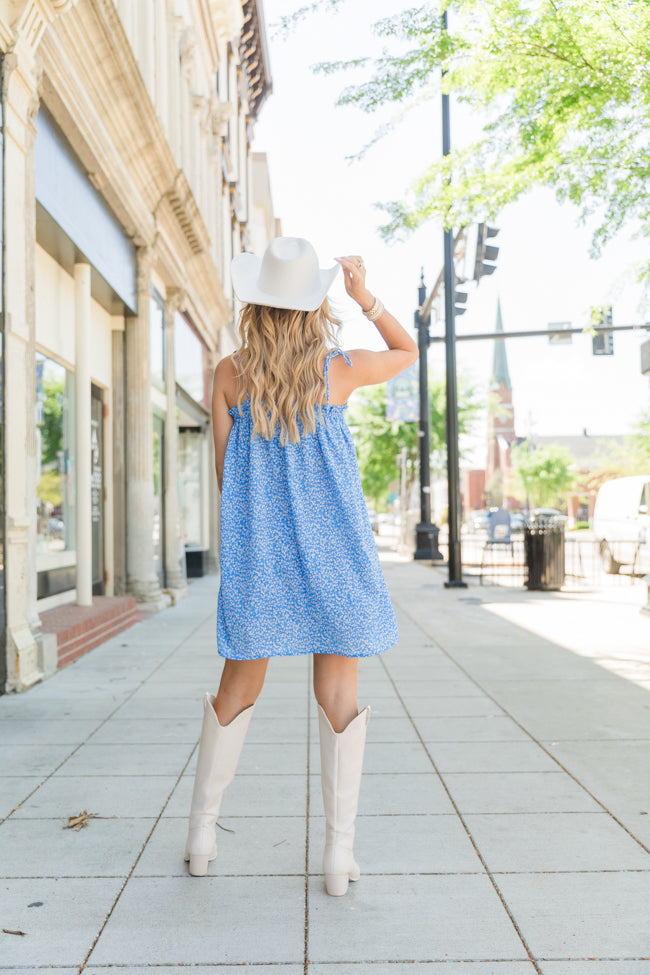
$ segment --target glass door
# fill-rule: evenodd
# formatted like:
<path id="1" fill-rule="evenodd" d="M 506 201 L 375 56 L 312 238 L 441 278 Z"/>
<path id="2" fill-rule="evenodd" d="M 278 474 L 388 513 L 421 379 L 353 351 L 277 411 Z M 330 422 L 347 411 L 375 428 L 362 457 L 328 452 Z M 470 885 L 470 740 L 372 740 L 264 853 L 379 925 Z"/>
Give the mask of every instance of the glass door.
<path id="1" fill-rule="evenodd" d="M 165 420 L 155 411 L 153 417 L 153 489 L 154 493 L 153 524 L 154 570 L 158 577 L 161 588 L 165 586 L 164 553 L 165 540 L 164 535 L 164 450 Z"/>
<path id="2" fill-rule="evenodd" d="M 104 586 L 104 454 L 103 399 L 101 390 L 92 385 L 91 390 L 91 507 L 93 595 L 103 595 L 105 591 Z"/>

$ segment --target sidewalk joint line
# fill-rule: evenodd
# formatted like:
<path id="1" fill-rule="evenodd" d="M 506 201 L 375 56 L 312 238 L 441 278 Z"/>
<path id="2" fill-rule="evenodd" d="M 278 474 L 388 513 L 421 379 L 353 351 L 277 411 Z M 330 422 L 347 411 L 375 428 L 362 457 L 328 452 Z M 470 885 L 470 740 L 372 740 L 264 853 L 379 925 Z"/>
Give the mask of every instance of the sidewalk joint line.
<path id="1" fill-rule="evenodd" d="M 168 660 L 178 649 L 184 641 L 180 641 L 159 663 L 127 696 L 118 704 L 116 708 L 107 715 L 87 737 L 76 746 L 50 773 L 40 780 L 37 786 L 15 807 L 5 816 L 0 819 L 0 827 L 12 816 L 14 812 L 30 799 L 37 791 L 69 761 L 71 757 L 75 754 L 120 710 L 147 682 Z M 187 637 L 189 639 L 202 624 L 198 624 Z M 57 674 L 63 674 L 67 668 L 63 668 Z"/>
<path id="2" fill-rule="evenodd" d="M 391 682 L 400 701 L 405 710 L 437 776 L 469 839 L 503 907 L 515 930 L 530 961 L 539 975 L 543 975 L 509 907 L 472 834 L 430 752 L 422 737 L 420 732 L 405 704 L 392 676 L 384 660 L 380 660 L 388 678 Z M 425 631 L 409 616 L 413 623 L 424 633 Z"/>
<path id="3" fill-rule="evenodd" d="M 162 807 L 142 845 L 130 870 L 119 890 L 99 930 L 78 970 L 78 975 L 82 973 L 86 967 L 92 953 L 115 909 L 152 835 L 161 819 L 166 808 L 175 790 L 178 786 L 198 747 L 198 740 L 197 740 L 179 774 L 173 787 L 169 793 Z M 178 648 L 179 643 L 160 663 L 153 673 L 169 659 Z M 203 619 L 184 639 L 189 639 L 204 624 Z"/>
<path id="4" fill-rule="evenodd" d="M 418 629 L 430 639 L 434 640 L 435 645 L 476 687 L 508 716 L 518 728 L 550 758 L 556 763 L 563 772 L 567 775 L 609 815 L 633 841 L 639 845 L 646 853 L 650 854 L 650 848 L 636 836 L 631 831 L 619 818 L 567 768 L 517 719 L 488 691 L 472 676 L 466 668 L 457 662 L 445 647 L 429 635 L 421 625 L 408 611 L 401 607 L 402 611 Z M 390 673 L 386 667 L 387 673 L 392 681 Z M 624 741 L 627 739 L 614 739 L 618 741 Z M 398 694 L 397 687 L 393 684 Z"/>

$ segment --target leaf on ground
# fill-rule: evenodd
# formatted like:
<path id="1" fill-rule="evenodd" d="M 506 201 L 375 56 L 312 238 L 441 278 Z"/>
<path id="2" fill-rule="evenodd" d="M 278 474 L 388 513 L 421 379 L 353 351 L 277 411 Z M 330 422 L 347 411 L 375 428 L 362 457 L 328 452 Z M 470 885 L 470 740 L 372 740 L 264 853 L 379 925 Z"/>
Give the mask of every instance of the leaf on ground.
<path id="1" fill-rule="evenodd" d="M 98 818 L 96 814 L 89 813 L 84 809 L 81 813 L 75 816 L 70 816 L 67 823 L 61 828 L 70 828 L 78 831 L 87 825 L 90 818 Z"/>
<path id="2" fill-rule="evenodd" d="M 3 928 L 2 930 L 3 932 L 11 935 L 26 936 L 26 932 L 19 930 L 15 930 L 7 929 Z"/>

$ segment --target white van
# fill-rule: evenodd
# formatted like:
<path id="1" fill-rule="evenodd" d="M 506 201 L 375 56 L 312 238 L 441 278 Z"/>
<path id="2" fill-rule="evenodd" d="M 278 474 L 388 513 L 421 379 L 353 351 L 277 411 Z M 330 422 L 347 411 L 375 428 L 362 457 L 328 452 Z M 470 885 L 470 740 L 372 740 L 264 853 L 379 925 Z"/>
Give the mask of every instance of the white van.
<path id="1" fill-rule="evenodd" d="M 619 478 L 604 482 L 597 495 L 593 521 L 593 532 L 599 544 L 600 553 L 606 572 L 618 573 L 622 565 L 631 565 L 635 573 L 650 572 L 650 473 L 646 474 Z"/>

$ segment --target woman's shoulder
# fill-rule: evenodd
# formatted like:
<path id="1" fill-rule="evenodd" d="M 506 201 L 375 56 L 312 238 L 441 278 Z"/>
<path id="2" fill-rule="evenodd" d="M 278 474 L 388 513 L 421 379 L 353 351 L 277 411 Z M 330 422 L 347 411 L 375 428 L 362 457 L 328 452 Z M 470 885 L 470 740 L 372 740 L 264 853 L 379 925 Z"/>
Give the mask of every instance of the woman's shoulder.
<path id="1" fill-rule="evenodd" d="M 223 357 L 218 363 L 215 369 L 213 382 L 214 388 L 220 391 L 224 396 L 229 407 L 235 405 L 239 397 L 240 380 L 237 368 L 235 362 L 236 353 Z"/>

